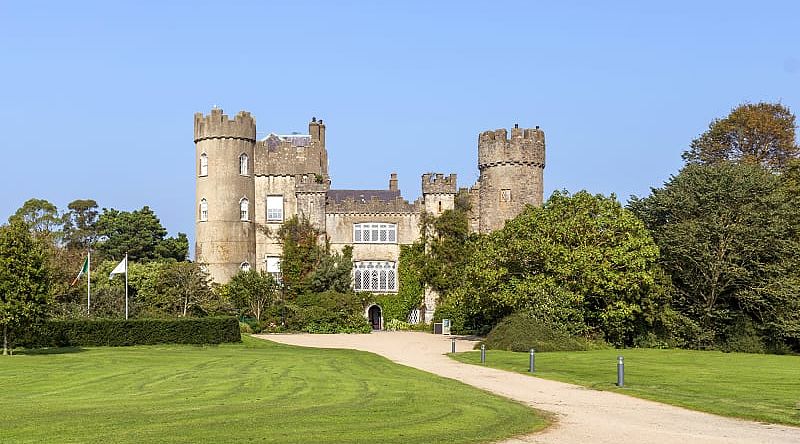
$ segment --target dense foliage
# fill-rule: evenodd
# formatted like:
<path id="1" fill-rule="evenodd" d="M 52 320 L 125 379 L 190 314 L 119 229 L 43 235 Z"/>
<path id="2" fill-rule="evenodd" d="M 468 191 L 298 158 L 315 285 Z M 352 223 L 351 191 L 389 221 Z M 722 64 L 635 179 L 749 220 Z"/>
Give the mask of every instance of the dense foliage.
<path id="1" fill-rule="evenodd" d="M 299 296 L 286 307 L 286 326 L 291 330 L 313 333 L 369 333 L 372 329 L 364 315 L 364 300 L 358 295 L 354 293 L 338 293 L 333 290 L 321 293 L 307 293 Z"/>
<path id="2" fill-rule="evenodd" d="M 87 320 L 83 319 L 63 320 L 51 320 L 38 328 L 31 330 L 19 345 L 33 348 L 75 346 L 119 346 L 165 344 L 215 344 L 241 341 L 238 321 L 233 317 L 207 317 L 203 318 L 159 319 L 103 319 Z"/>
<path id="3" fill-rule="evenodd" d="M 718 163 L 713 165 L 689 165 L 646 198 L 633 200 L 630 206 L 649 227 L 661 249 L 660 262 L 670 277 L 676 291 L 672 306 L 690 320 L 680 332 L 687 345 L 698 347 L 716 346 L 747 351 L 763 351 L 765 347 L 779 350 L 788 345 L 797 348 L 800 338 L 800 277 L 797 270 L 800 265 L 800 195 L 789 191 L 790 174 L 776 175 L 755 164 Z"/>
<path id="4" fill-rule="evenodd" d="M 49 293 L 50 278 L 48 274 L 46 251 L 41 241 L 32 237 L 26 224 L 20 218 L 13 218 L 9 224 L 0 228 L 0 322 L 3 338 L 3 355 L 7 355 L 17 336 L 42 320 L 46 315 L 47 298 Z"/>
<path id="5" fill-rule="evenodd" d="M 779 103 L 762 103 L 755 104 L 743 104 L 733 109 L 729 115 L 721 119 L 716 119 L 709 125 L 709 129 L 692 142 L 690 149 L 683 153 L 683 158 L 689 163 L 712 164 L 729 161 L 758 164 L 772 171 L 781 171 L 785 169 L 790 160 L 800 158 L 800 150 L 795 137 L 795 117 L 788 108 Z"/>
<path id="6" fill-rule="evenodd" d="M 566 331 L 562 326 L 554 325 L 528 312 L 517 312 L 505 318 L 496 325 L 487 336 L 484 343 L 488 349 L 495 349 L 519 352 L 528 352 L 531 348 L 538 352 L 588 350 L 597 346 L 580 336 L 575 336 Z"/>
<path id="7" fill-rule="evenodd" d="M 477 245 L 466 264 L 464 277 L 457 288 L 446 296 L 438 317 L 451 317 L 457 330 L 485 332 L 506 316 L 517 311 L 526 311 L 575 335 L 602 336 L 614 344 L 628 344 L 648 328 L 662 292 L 658 287 L 656 262 L 658 249 L 642 223 L 630 212 L 624 209 L 614 196 L 608 197 L 581 192 L 571 195 L 565 192 L 555 192 L 542 208 L 530 207 L 500 230 L 475 241 Z"/>

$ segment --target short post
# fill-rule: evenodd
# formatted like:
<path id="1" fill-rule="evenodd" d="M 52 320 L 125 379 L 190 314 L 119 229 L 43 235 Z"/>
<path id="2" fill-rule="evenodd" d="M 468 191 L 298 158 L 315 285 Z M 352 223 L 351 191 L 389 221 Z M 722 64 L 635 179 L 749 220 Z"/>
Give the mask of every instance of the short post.
<path id="1" fill-rule="evenodd" d="M 617 384 L 615 384 L 619 387 L 623 387 L 624 385 L 624 360 L 623 356 L 618 356 L 617 363 Z"/>
<path id="2" fill-rule="evenodd" d="M 535 351 L 532 347 L 530 350 L 529 365 L 529 372 L 531 373 L 535 372 Z"/>
<path id="3" fill-rule="evenodd" d="M 451 353 L 456 353 L 456 342 L 455 338 L 451 338 Z"/>
<path id="4" fill-rule="evenodd" d="M 486 361 L 486 354 L 485 345 L 483 344 L 481 344 L 481 363 L 485 363 Z"/>

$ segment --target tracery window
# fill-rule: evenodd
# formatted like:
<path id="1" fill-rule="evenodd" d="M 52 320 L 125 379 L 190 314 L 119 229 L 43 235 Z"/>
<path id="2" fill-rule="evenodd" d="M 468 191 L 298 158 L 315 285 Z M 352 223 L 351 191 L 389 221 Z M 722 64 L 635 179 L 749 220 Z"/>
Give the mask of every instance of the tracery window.
<path id="1" fill-rule="evenodd" d="M 283 222 L 283 196 L 267 196 L 266 205 L 267 203 L 267 211 L 266 218 L 268 222 Z"/>
<path id="2" fill-rule="evenodd" d="M 397 291 L 397 271 L 395 262 L 385 261 L 361 261 L 359 262 L 354 262 L 353 283 L 353 287 L 355 291 L 366 291 L 384 293 Z"/>
<path id="3" fill-rule="evenodd" d="M 240 170 L 240 175 L 244 175 L 245 176 L 249 174 L 249 170 L 248 159 L 249 161 L 247 154 L 244 153 L 239 156 Z"/>
<path id="4" fill-rule="evenodd" d="M 208 157 L 206 153 L 202 153 L 200 157 L 199 164 L 199 176 L 207 176 L 208 174 Z"/>
<path id="5" fill-rule="evenodd" d="M 396 224 L 388 223 L 358 223 L 354 225 L 354 236 L 353 234 L 354 243 L 397 243 L 397 228 Z"/>
<path id="6" fill-rule="evenodd" d="M 240 219 L 243 221 L 249 221 L 249 200 L 245 197 L 241 199 L 240 200 Z"/>
<path id="7" fill-rule="evenodd" d="M 208 205 L 207 201 L 204 197 L 200 202 L 199 209 L 199 217 L 200 221 L 207 221 L 208 219 Z"/>

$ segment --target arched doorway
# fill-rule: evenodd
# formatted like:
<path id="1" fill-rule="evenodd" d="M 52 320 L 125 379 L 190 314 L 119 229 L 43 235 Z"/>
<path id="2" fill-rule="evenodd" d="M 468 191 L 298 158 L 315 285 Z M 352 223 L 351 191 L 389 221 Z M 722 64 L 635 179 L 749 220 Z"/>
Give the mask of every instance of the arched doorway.
<path id="1" fill-rule="evenodd" d="M 369 322 L 371 325 L 373 330 L 381 330 L 382 326 L 382 311 L 379 305 L 371 305 L 368 310 L 367 315 Z"/>

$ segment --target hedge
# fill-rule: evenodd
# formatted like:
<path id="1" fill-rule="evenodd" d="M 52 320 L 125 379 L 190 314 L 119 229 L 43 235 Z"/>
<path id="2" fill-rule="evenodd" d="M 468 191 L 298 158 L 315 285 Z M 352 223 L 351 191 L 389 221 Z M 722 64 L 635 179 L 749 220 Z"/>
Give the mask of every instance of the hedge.
<path id="1" fill-rule="evenodd" d="M 241 341 L 239 322 L 235 317 L 208 317 L 204 318 L 158 319 L 133 319 L 129 320 L 113 319 L 83 320 L 51 320 L 31 331 L 17 342 L 15 345 L 30 348 L 78 346 L 119 346 L 165 344 L 215 344 Z"/>

